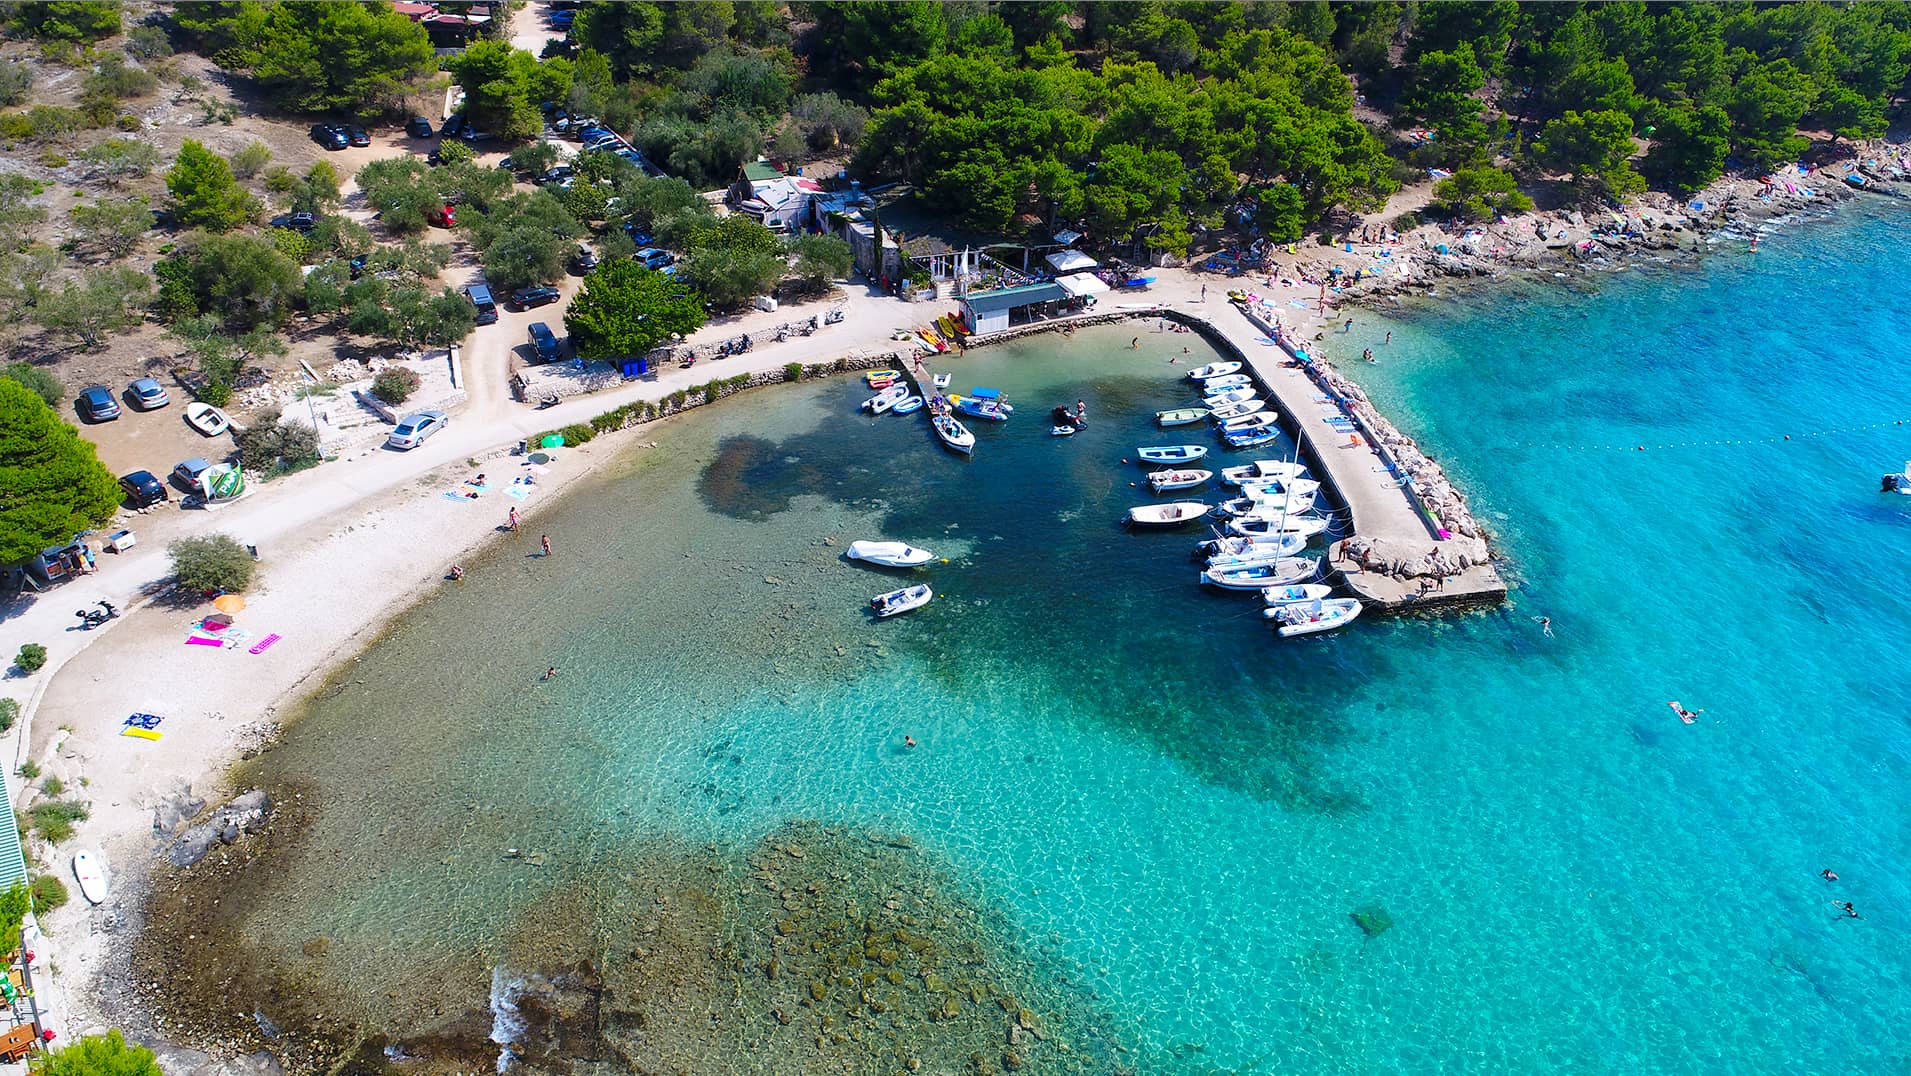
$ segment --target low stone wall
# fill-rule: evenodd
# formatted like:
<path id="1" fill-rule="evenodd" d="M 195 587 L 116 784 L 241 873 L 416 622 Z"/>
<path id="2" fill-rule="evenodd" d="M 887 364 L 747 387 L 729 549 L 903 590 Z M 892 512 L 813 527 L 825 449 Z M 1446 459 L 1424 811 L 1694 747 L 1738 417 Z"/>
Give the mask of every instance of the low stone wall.
<path id="1" fill-rule="evenodd" d="M 836 374 L 893 366 L 902 369 L 911 352 L 859 349 L 833 360 L 807 363 L 790 363 L 786 367 L 726 378 L 718 377 L 702 384 L 674 391 L 655 401 L 634 401 L 596 416 L 588 423 L 598 435 L 649 423 L 705 405 L 749 389 L 797 380 L 807 381 Z M 792 365 L 801 367 L 795 378 L 790 377 Z M 709 390 L 713 383 L 717 387 L 713 395 Z"/>

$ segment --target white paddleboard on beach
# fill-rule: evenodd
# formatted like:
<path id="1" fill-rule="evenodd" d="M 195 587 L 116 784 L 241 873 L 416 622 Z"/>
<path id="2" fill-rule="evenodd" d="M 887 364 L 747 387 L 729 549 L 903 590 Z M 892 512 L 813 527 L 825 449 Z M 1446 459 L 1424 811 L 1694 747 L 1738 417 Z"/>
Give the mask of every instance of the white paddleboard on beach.
<path id="1" fill-rule="evenodd" d="M 82 894 L 91 903 L 96 905 L 105 903 L 109 891 L 107 878 L 101 861 L 94 852 L 80 851 L 73 856 L 73 870 Z"/>

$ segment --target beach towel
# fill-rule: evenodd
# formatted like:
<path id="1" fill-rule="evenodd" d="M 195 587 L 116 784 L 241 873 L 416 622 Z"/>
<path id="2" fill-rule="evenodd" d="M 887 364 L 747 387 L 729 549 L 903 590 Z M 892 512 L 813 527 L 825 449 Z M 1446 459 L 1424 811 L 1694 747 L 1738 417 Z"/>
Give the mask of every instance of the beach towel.
<path id="1" fill-rule="evenodd" d="M 226 645 L 223 640 L 215 638 L 211 638 L 195 635 L 190 637 L 185 641 L 189 645 L 194 645 L 220 647 Z"/>
<path id="2" fill-rule="evenodd" d="M 121 735 L 153 741 L 159 740 L 161 736 L 156 727 L 163 721 L 163 717 L 135 712 L 124 721 Z"/>
<path id="3" fill-rule="evenodd" d="M 519 485 L 513 485 L 504 490 L 505 495 L 519 501 L 527 500 L 531 492 L 531 488 Z"/>
<path id="4" fill-rule="evenodd" d="M 476 495 L 471 493 L 456 491 L 446 491 L 443 495 L 445 499 L 463 503 L 468 503 L 476 499 Z"/>
<path id="5" fill-rule="evenodd" d="M 282 637 L 277 633 L 270 633 L 249 649 L 250 654 L 257 655 L 272 647 Z"/>

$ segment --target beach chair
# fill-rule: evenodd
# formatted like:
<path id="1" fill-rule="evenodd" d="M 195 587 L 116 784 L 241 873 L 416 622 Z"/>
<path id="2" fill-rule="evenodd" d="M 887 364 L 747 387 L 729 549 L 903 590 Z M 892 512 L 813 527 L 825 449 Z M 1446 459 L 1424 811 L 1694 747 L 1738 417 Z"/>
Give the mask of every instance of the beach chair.
<path id="1" fill-rule="evenodd" d="M 38 1040 L 33 1024 L 20 1024 L 0 1036 L 0 1062 L 13 1063 L 22 1060 L 32 1051 Z"/>

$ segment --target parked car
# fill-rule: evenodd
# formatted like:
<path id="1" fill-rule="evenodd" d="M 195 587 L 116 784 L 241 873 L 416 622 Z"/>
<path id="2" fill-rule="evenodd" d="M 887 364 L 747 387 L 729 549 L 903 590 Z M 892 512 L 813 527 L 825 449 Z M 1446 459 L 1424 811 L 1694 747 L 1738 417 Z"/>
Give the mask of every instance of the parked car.
<path id="1" fill-rule="evenodd" d="M 599 265 L 599 260 L 594 250 L 587 244 L 580 243 L 573 255 L 570 263 L 573 270 L 580 274 L 588 273 Z"/>
<path id="2" fill-rule="evenodd" d="M 540 322 L 529 325 L 529 337 L 538 363 L 549 363 L 557 361 L 560 356 L 558 340 L 547 324 Z"/>
<path id="3" fill-rule="evenodd" d="M 456 227 L 455 214 L 455 208 L 449 204 L 427 212 L 427 219 L 432 224 L 448 228 Z"/>
<path id="4" fill-rule="evenodd" d="M 561 298 L 561 294 L 557 289 L 546 286 L 534 286 L 519 289 L 511 294 L 511 303 L 519 309 L 528 309 L 557 302 Z"/>
<path id="5" fill-rule="evenodd" d="M 128 392 L 138 410 L 147 411 L 167 406 L 170 402 L 169 396 L 163 385 L 154 378 L 147 377 L 134 380 L 128 387 Z"/>
<path id="6" fill-rule="evenodd" d="M 204 474 L 212 465 L 207 459 L 195 457 L 181 462 L 175 466 L 171 475 L 173 482 L 187 492 L 196 493 L 203 492 L 200 482 Z"/>
<path id="7" fill-rule="evenodd" d="M 490 140 L 496 137 L 492 132 L 478 129 L 468 121 L 460 135 L 461 139 L 467 142 L 473 142 Z"/>
<path id="8" fill-rule="evenodd" d="M 327 150 L 343 150 L 350 144 L 346 131 L 342 126 L 334 124 L 319 124 L 312 127 L 311 134 L 313 140 Z"/>
<path id="9" fill-rule="evenodd" d="M 465 128 L 466 119 L 462 112 L 456 112 L 445 120 L 440 131 L 441 138 L 446 139 L 460 138 Z"/>
<path id="10" fill-rule="evenodd" d="M 557 10 L 550 12 L 547 20 L 550 28 L 554 30 L 564 31 L 570 29 L 574 21 L 576 12 L 572 10 Z"/>
<path id="11" fill-rule="evenodd" d="M 407 132 L 410 137 L 420 139 L 427 139 L 432 137 L 434 133 L 430 120 L 424 116 L 414 116 L 407 122 Z"/>
<path id="12" fill-rule="evenodd" d="M 93 386 L 85 389 L 76 397 L 76 408 L 83 419 L 90 422 L 103 422 L 117 419 L 121 413 L 121 408 L 110 390 L 103 386 Z"/>
<path id="13" fill-rule="evenodd" d="M 533 182 L 539 185 L 555 183 L 574 176 L 575 172 L 573 167 L 568 165 L 558 165 L 548 169 L 536 177 Z"/>
<path id="14" fill-rule="evenodd" d="M 476 324 L 481 325 L 495 324 L 499 319 L 495 301 L 485 284 L 474 284 L 467 287 L 466 293 L 477 309 Z"/>
<path id="15" fill-rule="evenodd" d="M 448 425 L 448 417 L 442 411 L 428 410 L 407 415 L 396 425 L 387 438 L 386 446 L 400 450 L 408 450 L 421 444 L 428 438 Z"/>
<path id="16" fill-rule="evenodd" d="M 313 213 L 300 211 L 288 214 L 272 220 L 272 226 L 298 231 L 304 234 L 309 234 L 316 226 L 316 219 Z"/>
<path id="17" fill-rule="evenodd" d="M 675 256 L 669 252 L 658 248 L 650 247 L 639 250 L 634 255 L 641 264 L 652 270 L 660 270 L 675 260 Z"/>
<path id="18" fill-rule="evenodd" d="M 139 470 L 120 477 L 119 483 L 124 495 L 124 502 L 132 508 L 142 509 L 157 503 L 163 503 L 169 500 L 169 493 L 165 485 L 149 471 Z"/>
<path id="19" fill-rule="evenodd" d="M 627 220 L 623 226 L 624 232 L 641 248 L 647 246 L 655 240 L 653 236 L 639 228 L 634 221 Z"/>
<path id="20" fill-rule="evenodd" d="M 350 145 L 354 147 L 368 147 L 372 143 L 368 132 L 364 127 L 354 124 L 345 126 L 346 134 Z"/>
<path id="21" fill-rule="evenodd" d="M 605 134 L 588 139 L 584 144 L 585 152 L 604 151 L 615 151 L 628 148 L 626 143 L 620 136 L 613 134 Z"/>

